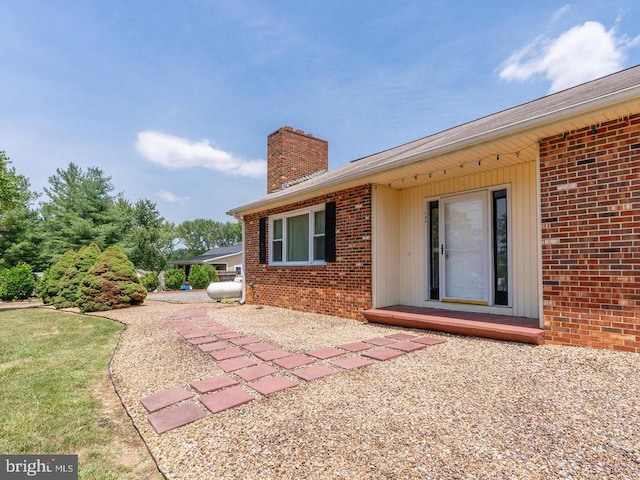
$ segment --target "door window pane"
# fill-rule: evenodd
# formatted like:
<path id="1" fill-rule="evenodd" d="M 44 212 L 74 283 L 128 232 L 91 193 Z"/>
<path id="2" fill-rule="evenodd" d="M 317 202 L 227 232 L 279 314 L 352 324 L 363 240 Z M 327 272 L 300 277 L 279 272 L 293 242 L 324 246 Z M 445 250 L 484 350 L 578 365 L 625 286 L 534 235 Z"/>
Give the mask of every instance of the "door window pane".
<path id="1" fill-rule="evenodd" d="M 507 194 L 506 190 L 493 191 L 493 238 L 494 260 L 494 303 L 497 305 L 508 305 L 509 278 L 508 277 L 508 247 L 507 202 Z"/>
<path id="2" fill-rule="evenodd" d="M 484 232 L 485 219 L 484 214 L 484 201 L 482 196 L 449 201 L 445 202 L 445 224 L 444 228 L 445 240 L 445 295 L 450 298 L 482 301 L 486 299 L 485 237 Z"/>

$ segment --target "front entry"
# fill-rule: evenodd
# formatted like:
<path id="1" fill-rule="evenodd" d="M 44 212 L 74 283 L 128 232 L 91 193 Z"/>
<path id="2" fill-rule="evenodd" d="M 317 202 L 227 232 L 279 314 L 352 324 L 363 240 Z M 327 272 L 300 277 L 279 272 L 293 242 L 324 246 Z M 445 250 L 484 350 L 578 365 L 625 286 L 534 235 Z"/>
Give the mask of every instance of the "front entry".
<path id="1" fill-rule="evenodd" d="M 441 300 L 471 303 L 488 304 L 488 263 L 486 207 L 486 194 L 473 194 L 464 196 L 447 199 L 443 201 L 443 213 L 439 226 L 441 234 L 440 253 L 441 271 L 444 278 L 442 295 Z"/>
<path id="2" fill-rule="evenodd" d="M 429 229 L 429 282 L 428 299 L 446 302 L 485 305 L 509 305 L 508 290 L 508 254 L 507 189 L 498 189 L 445 197 L 427 202 Z"/>

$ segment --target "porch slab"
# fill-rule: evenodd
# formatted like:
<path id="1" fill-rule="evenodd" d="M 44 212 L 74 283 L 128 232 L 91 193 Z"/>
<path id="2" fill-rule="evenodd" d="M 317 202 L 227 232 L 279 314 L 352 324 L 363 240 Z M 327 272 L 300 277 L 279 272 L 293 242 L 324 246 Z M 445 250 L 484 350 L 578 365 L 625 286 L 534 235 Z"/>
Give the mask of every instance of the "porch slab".
<path id="1" fill-rule="evenodd" d="M 150 423 L 159 435 L 173 429 L 186 425 L 206 416 L 206 412 L 202 411 L 195 403 L 190 402 L 150 414 L 147 418 Z"/>
<path id="2" fill-rule="evenodd" d="M 255 397 L 238 386 L 234 386 L 224 390 L 206 395 L 200 397 L 200 401 L 207 409 L 213 413 L 217 413 L 252 401 Z"/>
<path id="3" fill-rule="evenodd" d="M 404 327 L 446 332 L 459 335 L 466 335 L 538 345 L 544 344 L 544 330 L 538 327 L 538 319 L 500 315 L 455 311 L 398 305 L 387 307 L 366 310 L 361 313 L 370 322 Z"/>

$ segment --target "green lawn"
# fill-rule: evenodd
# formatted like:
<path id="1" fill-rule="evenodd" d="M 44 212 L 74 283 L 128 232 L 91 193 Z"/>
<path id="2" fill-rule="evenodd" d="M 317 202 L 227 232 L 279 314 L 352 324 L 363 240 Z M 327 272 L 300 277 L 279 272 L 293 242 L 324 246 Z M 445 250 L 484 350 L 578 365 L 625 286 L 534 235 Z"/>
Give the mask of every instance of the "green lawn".
<path id="1" fill-rule="evenodd" d="M 139 450 L 141 445 L 119 405 L 113 406 L 115 402 L 107 376 L 108 364 L 122 326 L 110 320 L 44 309 L 0 310 L 0 454 L 79 454 L 79 477 L 90 479 L 154 478 L 146 472 L 141 473 L 121 461 L 121 451 L 132 445 L 123 445 L 123 434 Z"/>

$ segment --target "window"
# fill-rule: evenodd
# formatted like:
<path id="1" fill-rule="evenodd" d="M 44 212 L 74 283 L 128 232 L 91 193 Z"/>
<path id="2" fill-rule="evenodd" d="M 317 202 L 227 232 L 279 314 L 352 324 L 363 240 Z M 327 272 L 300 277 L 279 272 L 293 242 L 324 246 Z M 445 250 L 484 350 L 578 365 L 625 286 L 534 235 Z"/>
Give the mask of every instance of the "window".
<path id="1" fill-rule="evenodd" d="M 276 217 L 270 217 L 270 264 L 292 264 L 296 265 L 313 264 L 324 264 L 326 252 L 326 236 L 325 213 L 324 205 L 308 209 L 300 210 Z"/>

